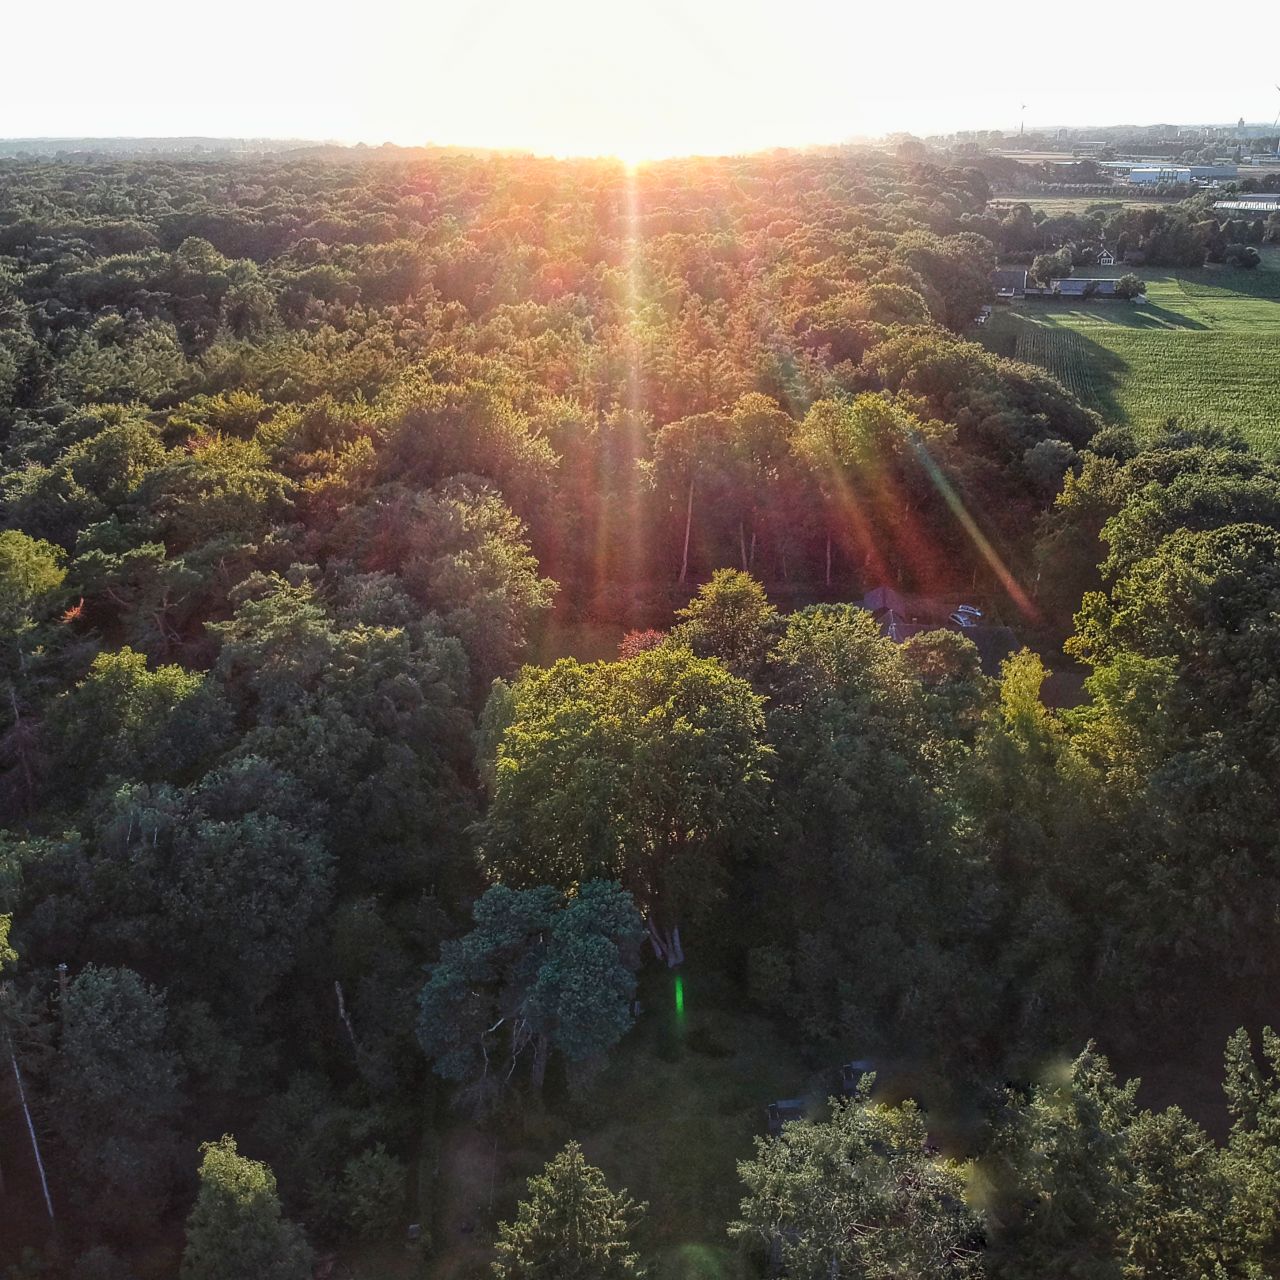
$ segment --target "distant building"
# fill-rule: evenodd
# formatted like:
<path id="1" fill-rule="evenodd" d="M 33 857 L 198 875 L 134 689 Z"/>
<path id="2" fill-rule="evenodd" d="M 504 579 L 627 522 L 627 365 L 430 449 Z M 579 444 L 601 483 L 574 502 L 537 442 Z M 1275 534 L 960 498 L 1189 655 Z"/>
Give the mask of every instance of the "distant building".
<path id="1" fill-rule="evenodd" d="M 1238 178 L 1239 172 L 1236 164 L 1174 166 L 1166 165 L 1136 165 L 1129 170 L 1128 181 L 1135 185 L 1178 184 L 1189 185 L 1196 183 Z"/>
<path id="2" fill-rule="evenodd" d="M 991 282 L 997 301 L 1009 301 L 1024 297 L 1027 291 L 1027 270 L 1023 268 L 1000 268 L 991 273 Z"/>
<path id="3" fill-rule="evenodd" d="M 1133 185 L 1189 184 L 1191 180 L 1190 168 L 1162 166 L 1135 166 L 1129 170 L 1128 181 Z"/>
<path id="4" fill-rule="evenodd" d="M 1115 266 L 1115 257 L 1109 250 L 1104 247 L 1099 250 L 1097 261 L 1097 265 L 1107 267 Z"/>
<path id="5" fill-rule="evenodd" d="M 1280 212 L 1280 193 L 1269 195 L 1261 193 L 1250 193 L 1237 199 L 1216 201 L 1213 206 L 1215 210 L 1234 212 L 1271 213 Z"/>
<path id="6" fill-rule="evenodd" d="M 936 630 L 949 630 L 965 636 L 977 647 L 982 671 L 989 676 L 998 676 L 1001 663 L 1020 646 L 1011 628 L 976 621 L 982 617 L 971 606 L 932 597 L 910 596 L 891 587 L 880 586 L 864 595 L 861 606 L 872 614 L 883 635 L 897 643 L 902 643 L 913 636 Z M 971 610 L 970 615 L 963 624 L 956 617 L 966 617 L 962 610 Z"/>
<path id="7" fill-rule="evenodd" d="M 1054 281 L 1054 292 L 1059 297 L 1082 298 L 1116 298 L 1118 281 L 1112 279 L 1076 277 L 1072 277 Z"/>

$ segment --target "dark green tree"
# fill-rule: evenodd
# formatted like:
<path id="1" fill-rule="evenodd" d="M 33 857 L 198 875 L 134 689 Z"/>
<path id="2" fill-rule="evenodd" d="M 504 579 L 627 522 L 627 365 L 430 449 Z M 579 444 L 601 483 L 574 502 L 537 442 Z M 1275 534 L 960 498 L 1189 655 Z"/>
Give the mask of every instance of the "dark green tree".
<path id="1" fill-rule="evenodd" d="M 130 970 L 89 965 L 69 984 L 61 1010 L 63 1035 L 53 1074 L 53 1124 L 71 1169 L 84 1213 L 99 1224 L 136 1230 L 165 1208 L 172 1185 L 181 1094 L 178 1058 L 170 1045 L 165 997 Z"/>
<path id="2" fill-rule="evenodd" d="M 580 1073 L 599 1063 L 629 1028 L 643 924 L 631 896 L 615 883 L 589 880 L 567 899 L 549 886 L 517 891 L 501 885 L 489 889 L 474 905 L 475 928 L 460 939 L 446 942 L 419 999 L 418 1040 L 440 1075 L 464 1085 L 478 1107 L 491 1102 L 512 1078 L 523 1057 L 534 1089 L 540 1090 L 552 1052 L 562 1055 L 570 1069 Z"/>

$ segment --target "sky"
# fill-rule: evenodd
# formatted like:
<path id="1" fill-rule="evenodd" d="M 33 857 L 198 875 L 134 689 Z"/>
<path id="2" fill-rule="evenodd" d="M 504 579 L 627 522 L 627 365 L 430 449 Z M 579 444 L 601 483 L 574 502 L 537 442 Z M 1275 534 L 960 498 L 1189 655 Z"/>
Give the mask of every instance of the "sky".
<path id="1" fill-rule="evenodd" d="M 1197 48 L 1197 25 L 1131 0 L 1077 0 L 1066 8 L 1023 0 L 842 0 L 450 0 L 293 0 L 58 0 L 57 5 L 15 4 L 0 22 L 9 55 L 0 84 L 0 136 L 214 136 L 321 138 L 351 142 L 511 147 L 551 154 L 614 154 L 630 159 L 840 142 L 859 135 L 1017 127 L 1023 105 L 1027 125 L 1267 121 L 1280 112 L 1280 7 L 1271 0 L 1241 0 L 1231 11 L 1229 47 Z"/>

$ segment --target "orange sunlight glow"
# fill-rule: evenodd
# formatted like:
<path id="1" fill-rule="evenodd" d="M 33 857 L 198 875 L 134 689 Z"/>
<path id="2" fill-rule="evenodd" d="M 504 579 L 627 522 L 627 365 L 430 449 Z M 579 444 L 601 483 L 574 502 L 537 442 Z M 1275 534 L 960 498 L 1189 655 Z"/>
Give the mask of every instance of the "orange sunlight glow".
<path id="1" fill-rule="evenodd" d="M 1272 41 L 1242 41 L 1229 59 L 1209 60 L 1192 76 L 1118 76 L 1107 58 L 1081 60 L 1067 76 L 1045 75 L 1033 59 L 1008 57 L 1011 31 L 1022 49 L 1044 48 L 1061 37 L 1059 11 L 1014 0 L 986 0 L 979 6 L 920 0 L 910 7 L 841 5 L 833 0 L 651 0 L 630 4 L 583 0 L 467 0 L 449 5 L 366 0 L 351 14 L 324 0 L 304 11 L 276 0 L 222 0 L 214 23 L 199 6 L 174 6 L 167 0 L 63 0 L 58 35 L 59 92 L 48 93 L 46 59 L 12 58 L 0 83 L 0 117 L 9 136 L 236 136 L 499 148 L 562 156 L 614 155 L 629 161 L 836 143 L 861 134 L 1017 127 L 1020 103 L 1029 103 L 1027 127 L 1119 121 L 1272 119 L 1275 81 Z M 42 48 L 48 41 L 48 15 L 41 5 L 8 5 L 4 31 L 11 49 Z M 120 64 L 182 68 L 183 93 L 158 96 L 147 77 L 120 77 L 109 95 L 100 91 L 101 67 Z M 1145 66 L 1182 65 L 1186 32 L 1175 22 L 1145 28 L 1142 53 Z M 1108 0 L 1078 0 L 1071 13 L 1074 29 L 1110 29 L 1117 15 Z M 1246 0 L 1241 22 L 1264 28 L 1271 15 L 1262 0 Z"/>

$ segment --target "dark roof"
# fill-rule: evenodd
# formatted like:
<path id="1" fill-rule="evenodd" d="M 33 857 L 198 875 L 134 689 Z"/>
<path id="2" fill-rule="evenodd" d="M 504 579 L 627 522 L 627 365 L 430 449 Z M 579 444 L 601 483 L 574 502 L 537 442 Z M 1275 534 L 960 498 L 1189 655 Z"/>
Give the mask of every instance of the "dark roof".
<path id="1" fill-rule="evenodd" d="M 980 624 L 963 628 L 950 620 L 955 606 L 927 597 L 911 597 L 883 585 L 864 595 L 862 606 L 871 612 L 884 636 L 900 644 L 914 636 L 937 630 L 949 630 L 964 636 L 973 642 L 978 651 L 981 667 L 984 673 L 993 677 L 998 675 L 1001 663 L 1020 647 L 1015 633 L 1006 626 Z"/>
<path id="2" fill-rule="evenodd" d="M 901 622 L 945 623 L 956 606 L 942 600 L 921 596 L 912 596 L 887 586 L 879 586 L 866 593 L 860 605 L 871 612 L 884 627 L 884 617 L 891 615 Z"/>
<path id="3" fill-rule="evenodd" d="M 1057 280 L 1054 285 L 1061 296 L 1114 296 L 1116 289 L 1117 281 L 1113 279 L 1097 278 L 1072 278 Z"/>
<path id="4" fill-rule="evenodd" d="M 1027 269 L 1001 268 L 991 272 L 991 283 L 994 290 L 998 293 L 1018 293 L 1025 292 L 1027 283 Z"/>
<path id="5" fill-rule="evenodd" d="M 891 587 L 882 585 L 874 588 L 866 593 L 862 601 L 862 607 L 873 613 L 881 609 L 891 610 L 903 614 L 909 613 L 907 597 L 902 593 Z"/>
<path id="6" fill-rule="evenodd" d="M 805 1119 L 806 1099 L 783 1099 L 769 1104 L 766 1108 L 766 1115 L 769 1131 L 774 1134 L 780 1133 L 784 1123 Z"/>

